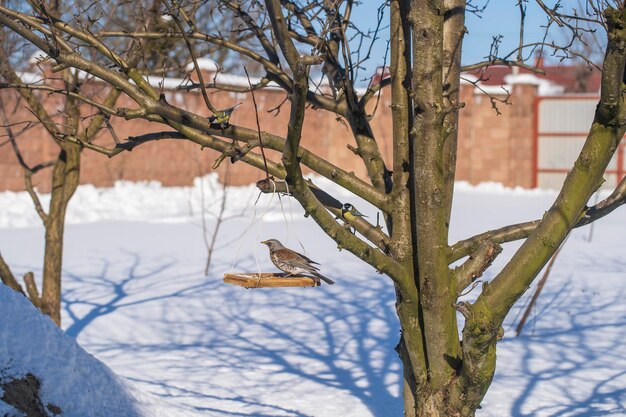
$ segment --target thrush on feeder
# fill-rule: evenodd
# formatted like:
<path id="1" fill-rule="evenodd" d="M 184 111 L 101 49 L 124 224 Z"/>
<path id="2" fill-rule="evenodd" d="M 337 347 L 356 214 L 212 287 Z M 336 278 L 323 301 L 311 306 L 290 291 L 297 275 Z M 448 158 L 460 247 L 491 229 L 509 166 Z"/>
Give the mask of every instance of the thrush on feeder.
<path id="1" fill-rule="evenodd" d="M 237 104 L 224 110 L 219 110 L 215 111 L 213 115 L 209 116 L 208 119 L 211 124 L 219 124 L 222 129 L 228 127 L 230 118 L 232 114 L 242 103 Z"/>
<path id="2" fill-rule="evenodd" d="M 296 275 L 307 275 L 322 280 L 328 284 L 331 285 L 335 283 L 334 281 L 320 274 L 319 269 L 315 266 L 320 264 L 305 256 L 283 246 L 282 243 L 275 239 L 271 239 L 260 242 L 268 246 L 270 253 L 270 259 L 275 266 L 282 271 L 288 274 L 287 276 Z"/>

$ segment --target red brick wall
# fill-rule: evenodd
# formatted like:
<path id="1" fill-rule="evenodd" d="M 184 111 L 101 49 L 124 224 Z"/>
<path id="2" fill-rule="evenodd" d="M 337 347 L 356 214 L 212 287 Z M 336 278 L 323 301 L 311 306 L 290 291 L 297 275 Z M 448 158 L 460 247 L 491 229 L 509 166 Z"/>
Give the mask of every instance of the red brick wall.
<path id="1" fill-rule="evenodd" d="M 477 183 L 484 181 L 496 181 L 508 186 L 530 187 L 532 183 L 533 109 L 536 87 L 527 85 L 515 85 L 510 98 L 512 105 L 498 104 L 501 115 L 496 114 L 488 97 L 483 94 L 476 94 L 472 85 L 462 85 L 461 99 L 466 105 L 460 112 L 459 131 L 459 152 L 457 166 L 457 179 Z M 131 152 L 125 152 L 110 159 L 103 155 L 87 150 L 83 152 L 81 182 L 110 187 L 116 180 L 157 180 L 167 186 L 190 185 L 194 178 L 211 171 L 211 166 L 220 154 L 210 149 L 201 150 L 198 145 L 182 140 L 164 140 L 141 145 Z M 348 144 L 355 145 L 346 125 L 330 113 L 308 109 L 303 131 L 302 146 L 346 170 L 364 179 L 366 172 L 360 159 L 347 148 Z M 289 103 L 285 101 L 278 114 L 267 111 L 280 105 L 286 94 L 279 90 L 265 89 L 256 93 L 262 130 L 284 136 L 287 130 Z M 18 138 L 20 148 L 29 165 L 53 159 L 59 148 L 39 125 L 22 133 Z M 368 109 L 371 113 L 375 110 L 372 127 L 384 158 L 391 167 L 392 149 L 390 95 L 389 91 L 383 91 L 376 106 L 374 99 Z M 241 101 L 245 103 L 233 114 L 232 123 L 256 129 L 254 108 L 249 95 L 210 91 L 210 99 L 217 108 L 224 108 Z M 23 176 L 12 149 L 4 137 L 0 142 L 0 190 L 23 190 Z M 120 138 L 169 129 L 164 126 L 140 120 L 128 121 L 113 119 L 115 130 Z M 16 93 L 1 89 L 0 93 L 12 123 L 34 119 L 21 102 L 16 103 Z M 167 92 L 167 101 L 208 116 L 201 95 Z M 250 183 L 263 177 L 264 173 L 241 162 L 231 167 L 231 183 L 237 185 Z M 50 176 L 47 172 L 36 176 L 35 183 L 40 191 L 50 191 Z M 43 96 L 49 109 L 62 111 L 63 98 Z M 109 146 L 113 144 L 107 129 L 102 129 L 95 143 Z M 128 99 L 120 99 L 119 107 L 137 107 Z M 268 150 L 269 157 L 278 161 L 281 155 Z M 18 131 L 25 125 L 15 125 L 13 130 Z M 88 114 L 92 110 L 85 107 L 82 114 Z M 227 159 L 218 170 L 223 173 Z"/>
<path id="2" fill-rule="evenodd" d="M 537 92 L 536 86 L 519 84 L 513 87 L 509 98 L 510 104 L 496 102 L 500 115 L 496 112 L 489 97 L 483 94 L 475 94 L 474 85 L 463 85 L 461 89 L 461 101 L 465 102 L 465 107 L 460 111 L 459 124 L 459 136 L 457 166 L 457 180 L 464 180 L 474 184 L 487 181 L 499 182 L 508 187 L 520 186 L 527 188 L 533 186 L 534 103 Z M 497 97 L 506 99 L 506 94 Z"/>

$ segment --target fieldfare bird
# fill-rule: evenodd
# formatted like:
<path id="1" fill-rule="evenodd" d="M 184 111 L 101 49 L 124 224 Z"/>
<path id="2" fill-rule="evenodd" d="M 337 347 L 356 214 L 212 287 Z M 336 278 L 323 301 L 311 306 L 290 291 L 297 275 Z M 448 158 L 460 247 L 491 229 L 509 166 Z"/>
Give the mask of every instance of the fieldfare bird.
<path id="1" fill-rule="evenodd" d="M 353 205 L 349 203 L 345 203 L 342 208 L 341 215 L 343 218 L 351 222 L 355 220 L 359 217 L 366 217 L 368 216 L 364 215 L 357 210 Z"/>
<path id="2" fill-rule="evenodd" d="M 208 119 L 211 124 L 219 124 L 222 129 L 228 127 L 231 114 L 243 103 L 239 103 L 231 107 L 223 110 L 219 110 L 215 111 L 213 115 L 209 116 Z"/>
<path id="3" fill-rule="evenodd" d="M 282 243 L 275 239 L 271 239 L 260 242 L 268 246 L 270 253 L 270 259 L 276 267 L 287 274 L 287 276 L 305 274 L 322 280 L 331 285 L 335 283 L 334 281 L 320 274 L 318 268 L 314 265 L 319 265 L 319 263 L 313 261 L 307 257 L 283 246 Z"/>

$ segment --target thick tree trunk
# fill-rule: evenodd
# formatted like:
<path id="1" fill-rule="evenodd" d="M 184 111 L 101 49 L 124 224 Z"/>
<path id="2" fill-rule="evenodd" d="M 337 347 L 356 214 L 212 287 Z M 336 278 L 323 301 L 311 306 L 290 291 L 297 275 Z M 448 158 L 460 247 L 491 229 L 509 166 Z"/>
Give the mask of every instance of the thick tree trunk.
<path id="1" fill-rule="evenodd" d="M 80 148 L 70 145 L 66 149 L 62 149 L 56 162 L 53 173 L 50 209 L 46 223 L 44 263 L 43 268 L 43 283 L 41 301 L 41 310 L 44 314 L 49 315 L 57 325 L 61 326 L 61 284 L 64 230 L 65 216 L 68 204 L 79 183 L 80 153 Z"/>
<path id="2" fill-rule="evenodd" d="M 428 387 L 418 390 L 412 382 L 413 379 L 405 366 L 403 389 L 404 417 L 474 417 L 480 403 L 477 404 L 471 401 L 459 398 L 453 398 L 453 394 L 447 385 L 438 391 L 433 391 Z"/>
<path id="3" fill-rule="evenodd" d="M 402 331 L 400 340 L 396 348 L 402 362 L 403 370 L 403 385 L 404 417 L 410 417 L 417 416 L 417 409 L 420 401 L 419 394 L 419 387 L 426 385 L 427 381 L 424 364 L 423 339 L 421 335 L 421 321 L 419 315 L 417 298 L 412 300 L 408 297 L 404 297 L 397 289 L 397 297 L 396 310 L 399 317 Z"/>
<path id="4" fill-rule="evenodd" d="M 404 417 L 474 417 L 480 402 L 476 403 L 468 399 L 456 397 L 448 385 L 437 391 L 433 391 L 428 385 L 422 388 L 418 388 L 415 383 L 415 379 L 410 370 L 410 362 L 406 363 L 407 357 L 400 351 L 400 356 L 403 362 L 404 371 L 403 374 L 403 389 Z"/>
<path id="5" fill-rule="evenodd" d="M 46 228 L 45 239 L 45 247 L 43 273 L 43 284 L 41 300 L 41 311 L 52 318 L 52 319 L 59 327 L 61 323 L 60 313 L 62 257 L 63 245 L 63 224 L 51 219 Z"/>

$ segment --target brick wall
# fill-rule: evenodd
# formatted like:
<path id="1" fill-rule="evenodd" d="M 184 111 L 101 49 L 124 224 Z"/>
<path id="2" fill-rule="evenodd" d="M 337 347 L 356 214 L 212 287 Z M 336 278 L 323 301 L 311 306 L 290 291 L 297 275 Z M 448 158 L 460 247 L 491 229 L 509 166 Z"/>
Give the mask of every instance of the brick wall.
<path id="1" fill-rule="evenodd" d="M 457 179 L 471 182 L 496 181 L 508 186 L 533 186 L 533 109 L 537 88 L 533 85 L 518 84 L 513 86 L 510 97 L 511 105 L 499 104 L 500 116 L 495 112 L 488 97 L 476 91 L 473 85 L 465 84 L 461 90 L 461 100 L 466 103 L 459 116 L 459 152 L 457 164 Z M 156 180 L 167 186 L 190 185 L 195 177 L 208 173 L 219 154 L 211 149 L 201 150 L 198 145 L 182 140 L 164 140 L 141 145 L 131 152 L 122 153 L 110 159 L 103 155 L 87 150 L 83 152 L 81 175 L 81 182 L 110 187 L 116 180 Z M 330 113 L 308 108 L 301 145 L 313 152 L 362 178 L 367 174 L 363 165 L 347 146 L 354 143 L 346 125 Z M 277 89 L 264 89 L 256 93 L 262 130 L 284 136 L 287 130 L 289 103 L 285 102 L 277 113 L 267 113 L 285 100 L 285 93 Z M 39 125 L 20 133 L 18 143 L 27 162 L 32 165 L 52 159 L 58 151 L 58 147 Z M 368 111 L 376 111 L 371 125 L 384 158 L 391 167 L 392 149 L 390 95 L 389 91 L 383 91 L 377 104 L 373 99 Z M 218 108 L 224 108 L 239 102 L 244 104 L 233 114 L 232 123 L 256 129 L 254 110 L 251 98 L 245 94 L 210 91 L 211 102 Z M 0 142 L 0 190 L 23 190 L 23 175 L 12 150 L 4 136 Z M 164 126 L 140 120 L 128 121 L 113 119 L 114 127 L 120 138 L 168 129 Z M 1 90 L 0 95 L 12 123 L 34 119 L 14 93 L 8 90 Z M 166 92 L 168 102 L 208 116 L 201 95 L 194 93 Z M 230 168 L 230 182 L 236 185 L 247 184 L 262 178 L 264 173 L 241 162 Z M 50 189 L 50 170 L 35 177 L 36 187 L 44 193 Z M 57 96 L 41 95 L 50 110 L 61 112 L 63 100 Z M 113 143 L 107 130 L 103 129 L 95 141 L 111 147 Z M 117 104 L 121 107 L 135 107 L 129 99 L 123 99 Z M 280 155 L 269 150 L 268 157 L 279 160 Z M 222 174 L 229 160 L 225 160 L 218 170 Z M 13 131 L 18 131 L 25 125 L 15 125 Z M 82 114 L 88 114 L 92 110 L 85 107 Z"/>
<path id="2" fill-rule="evenodd" d="M 499 182 L 508 187 L 518 186 L 529 188 L 533 186 L 534 176 L 533 170 L 534 160 L 534 103 L 538 88 L 534 85 L 516 84 L 510 89 L 509 104 L 495 102 L 500 114 L 495 111 L 492 102 L 487 95 L 476 92 L 474 86 L 465 84 L 461 89 L 461 100 L 466 104 L 459 114 L 459 136 L 457 166 L 457 180 L 463 180 L 475 184 L 488 181 Z M 494 96 L 504 100 L 507 93 L 500 89 L 500 93 Z"/>

